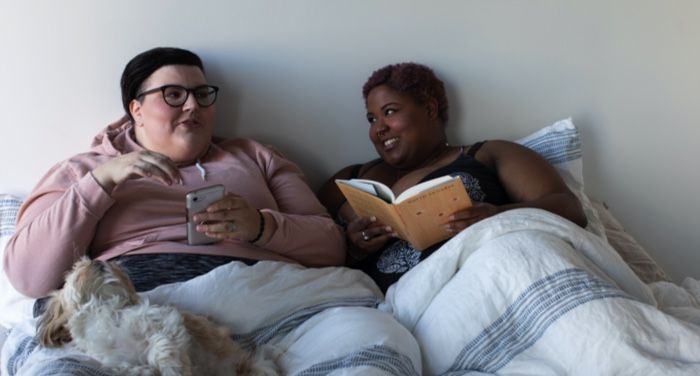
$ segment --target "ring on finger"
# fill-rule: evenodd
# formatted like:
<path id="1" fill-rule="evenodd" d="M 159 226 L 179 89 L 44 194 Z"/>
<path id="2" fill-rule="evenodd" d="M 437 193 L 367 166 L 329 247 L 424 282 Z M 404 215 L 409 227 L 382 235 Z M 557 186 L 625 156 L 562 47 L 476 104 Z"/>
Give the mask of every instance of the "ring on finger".
<path id="1" fill-rule="evenodd" d="M 366 234 L 367 233 L 363 230 L 361 233 L 363 240 L 366 241 L 370 240 L 370 236 Z"/>
<path id="2" fill-rule="evenodd" d="M 226 228 L 228 232 L 232 232 L 236 230 L 236 226 L 234 222 L 235 221 L 230 221 L 226 223 Z"/>

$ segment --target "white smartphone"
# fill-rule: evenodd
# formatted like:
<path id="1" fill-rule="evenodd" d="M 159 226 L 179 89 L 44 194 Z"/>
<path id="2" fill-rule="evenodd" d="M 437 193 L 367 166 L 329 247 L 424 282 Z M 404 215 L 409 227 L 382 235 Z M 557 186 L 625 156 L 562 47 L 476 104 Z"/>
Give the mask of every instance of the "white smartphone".
<path id="1" fill-rule="evenodd" d="M 196 245 L 209 244 L 217 241 L 217 239 L 209 237 L 202 233 L 196 230 L 197 223 L 192 221 L 192 215 L 205 211 L 208 206 L 214 202 L 219 200 L 224 197 L 225 190 L 223 185 L 219 184 L 191 191 L 187 193 L 186 198 L 187 232 L 188 245 Z"/>

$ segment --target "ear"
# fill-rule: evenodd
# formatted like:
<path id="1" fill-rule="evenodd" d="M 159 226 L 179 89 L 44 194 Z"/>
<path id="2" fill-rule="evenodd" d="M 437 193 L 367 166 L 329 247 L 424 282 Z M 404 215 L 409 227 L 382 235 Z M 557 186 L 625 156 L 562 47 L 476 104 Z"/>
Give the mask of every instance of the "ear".
<path id="1" fill-rule="evenodd" d="M 57 347 L 69 342 L 72 340 L 67 324 L 70 312 L 64 305 L 60 295 L 56 294 L 50 297 L 46 310 L 39 320 L 38 325 L 37 336 L 40 343 L 45 347 Z"/>
<path id="2" fill-rule="evenodd" d="M 425 104 L 427 113 L 429 118 L 433 120 L 438 118 L 438 104 L 437 100 L 433 98 L 429 98 Z"/>
<path id="3" fill-rule="evenodd" d="M 129 109 L 130 113 L 133 118 L 136 125 L 141 125 L 142 123 L 141 119 L 142 115 L 141 111 L 142 107 L 142 103 L 138 100 L 133 98 L 129 104 Z"/>
<path id="4" fill-rule="evenodd" d="M 138 304 L 140 300 L 139 296 L 134 287 L 129 277 L 124 270 L 120 267 L 118 263 L 110 260 L 109 264 L 112 269 L 113 274 L 118 278 L 119 278 L 127 291 L 128 295 L 128 300 L 129 304 L 133 305 Z"/>

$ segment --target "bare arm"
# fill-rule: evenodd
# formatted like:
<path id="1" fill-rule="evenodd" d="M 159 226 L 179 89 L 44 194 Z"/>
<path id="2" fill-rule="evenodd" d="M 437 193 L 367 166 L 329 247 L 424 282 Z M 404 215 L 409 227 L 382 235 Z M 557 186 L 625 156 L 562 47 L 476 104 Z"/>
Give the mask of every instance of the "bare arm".
<path id="1" fill-rule="evenodd" d="M 554 168 L 543 158 L 535 152 L 521 145 L 507 141 L 489 141 L 477 152 L 477 159 L 496 171 L 500 180 L 513 204 L 498 206 L 482 203 L 478 204 L 471 208 L 455 214 L 447 227 L 453 232 L 457 232 L 480 220 L 506 210 L 524 207 L 540 208 L 562 216 L 583 227 L 588 223 L 580 203 L 576 196 L 571 192 Z"/>

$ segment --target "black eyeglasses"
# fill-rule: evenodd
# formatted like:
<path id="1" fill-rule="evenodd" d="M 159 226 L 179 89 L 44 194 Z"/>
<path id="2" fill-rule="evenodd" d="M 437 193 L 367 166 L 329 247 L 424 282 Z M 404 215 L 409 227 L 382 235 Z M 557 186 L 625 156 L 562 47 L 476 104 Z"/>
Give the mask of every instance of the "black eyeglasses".
<path id="1" fill-rule="evenodd" d="M 138 99 L 146 95 L 160 91 L 165 102 L 172 107 L 180 107 L 186 102 L 190 93 L 192 93 L 199 106 L 206 107 L 213 105 L 216 100 L 219 88 L 217 86 L 207 85 L 203 85 L 190 89 L 184 87 L 179 85 L 166 85 L 147 90 L 142 92 L 135 97 Z"/>

